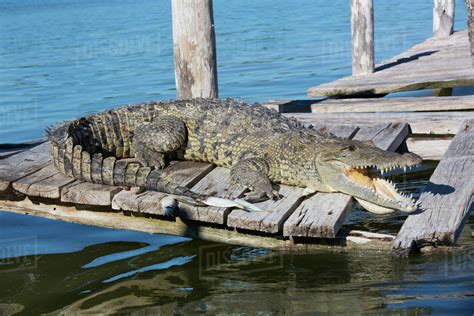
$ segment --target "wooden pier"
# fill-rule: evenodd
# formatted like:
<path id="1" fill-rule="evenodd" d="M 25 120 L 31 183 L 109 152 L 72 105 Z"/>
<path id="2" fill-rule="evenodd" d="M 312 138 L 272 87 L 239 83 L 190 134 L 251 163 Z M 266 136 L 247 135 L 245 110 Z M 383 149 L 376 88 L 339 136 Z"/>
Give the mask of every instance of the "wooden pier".
<path id="1" fill-rule="evenodd" d="M 308 93 L 309 98 L 322 96 L 333 97 L 370 96 L 385 95 L 390 93 L 415 90 L 449 88 L 463 86 L 474 86 L 474 74 L 467 31 L 460 31 L 448 37 L 433 37 L 420 44 L 414 46 L 401 54 L 381 63 L 375 66 L 375 72 L 362 76 L 358 75 L 348 76 L 332 82 L 309 88 Z"/>
<path id="2" fill-rule="evenodd" d="M 285 100 L 267 101 L 265 105 L 289 116 L 293 116 L 307 124 L 319 125 L 323 123 L 332 125 L 355 124 L 362 126 L 395 121 L 409 123 L 412 131 L 407 141 L 407 149 L 427 160 L 440 160 L 445 152 L 464 119 L 474 119 L 474 95 L 458 96 L 451 96 L 453 87 L 474 87 L 474 61 L 471 51 L 468 33 L 472 34 L 474 29 L 441 36 L 439 34 L 376 66 L 373 70 L 360 72 L 359 69 L 373 69 L 368 65 L 354 65 L 355 61 L 353 58 L 353 69 L 357 70 L 352 75 L 308 89 L 308 97 L 326 97 L 321 99 L 311 100 Z M 420 90 L 421 89 L 432 89 L 435 96 L 413 97 L 384 97 L 385 95 L 396 92 Z M 372 2 L 369 0 L 354 0 L 354 2 Z M 353 55 L 359 49 L 353 47 Z M 451 29 L 447 25 L 442 30 Z"/>
<path id="3" fill-rule="evenodd" d="M 138 194 L 121 187 L 86 183 L 62 175 L 53 167 L 45 142 L 30 143 L 24 146 L 0 146 L 0 209 L 8 211 L 97 226 L 177 235 L 213 241 L 284 250 L 309 252 L 322 250 L 368 249 L 401 253 L 424 247 L 438 247 L 455 243 L 472 208 L 474 182 L 474 131 L 474 96 L 455 97 L 379 98 L 389 93 L 433 88 L 436 95 L 449 95 L 453 87 L 474 86 L 472 6 L 469 11 L 471 24 L 468 30 L 452 34 L 454 0 L 434 0 L 434 37 L 379 65 L 374 65 L 373 0 L 351 0 L 351 28 L 353 36 L 353 75 L 333 82 L 310 88 L 308 92 L 309 97 L 323 96 L 332 98 L 307 101 L 273 101 L 266 105 L 337 136 L 372 141 L 379 147 L 391 151 L 412 151 L 427 159 L 441 160 L 420 198 L 421 210 L 407 219 L 397 235 L 348 230 L 343 226 L 352 209 L 353 198 L 342 193 L 318 193 L 306 198 L 302 189 L 282 185 L 278 188 L 283 197 L 277 201 L 265 201 L 256 205 L 265 212 L 249 212 L 232 208 L 200 207 L 180 203 L 174 218 L 166 217 L 165 193 L 149 191 Z M 215 38 L 211 0 L 189 6 L 182 0 L 173 0 L 173 33 L 177 95 L 182 98 L 218 96 Z M 159 173 L 159 181 L 177 183 L 199 193 L 228 198 L 242 197 L 246 189 L 229 183 L 230 170 L 205 163 L 175 161 Z"/>
<path id="4" fill-rule="evenodd" d="M 138 195 L 119 187 L 85 183 L 63 176 L 52 166 L 46 142 L 31 148 L 5 156 L 0 161 L 0 209 L 98 226 L 132 229 L 149 232 L 174 234 L 216 241 L 281 249 L 307 250 L 324 248 L 330 245 L 342 245 L 348 247 L 390 249 L 390 241 L 396 236 L 371 234 L 362 232 L 346 232 L 341 230 L 342 225 L 352 208 L 352 198 L 343 194 L 330 194 L 318 193 L 309 198 L 303 198 L 303 189 L 281 185 L 278 190 L 284 197 L 277 201 L 267 201 L 257 204 L 264 212 L 248 212 L 236 209 L 209 207 L 197 207 L 180 203 L 177 220 L 164 217 L 165 211 L 161 203 L 166 194 L 148 191 Z M 229 170 L 204 163 L 178 161 L 165 168 L 160 176 L 160 181 L 172 180 L 197 192 L 229 198 L 241 197 L 245 191 L 244 187 L 229 185 Z M 381 148 L 393 150 L 400 146 L 408 134 L 409 128 L 408 124 L 389 123 L 368 128 L 350 127 L 344 126 L 339 128 L 321 126 L 320 130 L 327 130 L 339 135 L 359 139 L 371 139 Z M 304 241 L 298 242 L 300 236 Z"/>
<path id="5" fill-rule="evenodd" d="M 334 126 L 357 124 L 359 126 L 368 126 L 385 122 L 406 122 L 410 124 L 411 131 L 406 142 L 407 149 L 419 155 L 426 160 L 441 160 L 455 134 L 465 119 L 474 119 L 474 95 L 467 96 L 436 97 L 372 98 L 334 99 L 330 98 L 319 100 L 280 100 L 266 101 L 264 105 L 288 116 L 294 117 L 308 125 L 313 125 L 317 126 L 323 124 Z"/>
<path id="6" fill-rule="evenodd" d="M 164 233 L 229 243 L 305 252 L 323 249 L 342 249 L 347 248 L 390 250 L 395 239 L 404 241 L 396 244 L 396 249 L 413 247 L 421 237 L 409 229 L 402 228 L 402 235 L 396 236 L 374 232 L 348 231 L 342 227 L 352 208 L 352 197 L 339 193 L 318 193 L 305 199 L 302 189 L 281 185 L 278 190 L 284 197 L 277 201 L 267 201 L 256 204 L 265 212 L 249 212 L 237 209 L 210 207 L 198 207 L 180 203 L 176 218 L 165 217 L 163 200 L 168 195 L 150 190 L 140 194 L 136 194 L 123 188 L 82 182 L 62 175 L 52 166 L 46 143 L 28 145 L 25 149 L 15 148 L 9 151 L 4 149 L 0 152 L 0 209 L 25 214 L 29 214 L 84 224 L 121 229 L 128 229 L 154 233 Z M 446 161 L 441 163 L 433 177 L 434 186 L 428 186 L 429 192 L 436 192 L 437 188 L 451 185 L 455 187 L 455 194 L 450 196 L 447 201 L 456 200 L 460 207 L 453 209 L 450 224 L 444 225 L 428 220 L 430 227 L 449 227 L 455 231 L 450 238 L 440 238 L 430 241 L 430 245 L 447 244 L 455 242 L 472 199 L 472 179 L 465 178 L 473 173 L 472 152 L 473 129 L 470 122 L 464 123 L 463 128 L 456 137 Z M 244 187 L 229 184 L 229 169 L 218 167 L 205 163 L 182 161 L 175 161 L 161 172 L 159 181 L 172 181 L 200 193 L 229 198 L 241 197 L 245 192 Z M 381 148 L 393 151 L 403 146 L 410 129 L 407 123 L 388 123 L 369 127 L 349 126 L 318 126 L 321 131 L 329 131 L 339 136 L 363 140 L 370 139 Z M 427 220 L 422 217 L 416 220 L 416 227 L 421 228 Z M 452 170 L 452 164 L 460 159 L 466 162 Z M 422 199 L 430 208 L 429 196 Z M 410 216 L 407 225 L 414 225 Z M 445 216 L 440 216 L 439 221 L 447 220 Z M 460 189 L 456 186 L 462 184 L 464 189 Z"/>

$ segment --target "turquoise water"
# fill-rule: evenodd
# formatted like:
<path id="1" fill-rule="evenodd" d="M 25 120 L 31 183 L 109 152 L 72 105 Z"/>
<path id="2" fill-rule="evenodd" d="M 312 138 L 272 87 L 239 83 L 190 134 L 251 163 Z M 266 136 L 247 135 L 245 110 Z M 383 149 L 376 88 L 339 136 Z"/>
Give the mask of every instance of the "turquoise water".
<path id="1" fill-rule="evenodd" d="M 362 314 L 472 314 L 474 310 L 473 244 L 471 234 L 474 223 L 472 219 L 466 225 L 461 242 L 467 249 L 458 253 L 397 259 L 387 255 L 354 253 L 301 255 L 281 254 L 261 249 L 219 244 L 168 236 L 102 229 L 0 212 L 0 315 L 18 312 L 28 315 L 44 314 L 127 313 L 137 315 L 204 312 L 225 314 L 242 312 L 250 314 Z M 63 120 L 123 104 L 154 99 L 166 99 L 175 97 L 171 37 L 170 0 L 126 1 L 0 0 L 0 143 L 25 141 L 41 137 L 45 126 Z M 295 1 L 214 0 L 220 96 L 239 97 L 249 102 L 277 99 L 303 99 L 309 87 L 350 74 L 350 35 L 348 1 L 299 0 Z M 431 36 L 432 1 L 379 1 L 375 2 L 377 62 L 386 59 Z M 358 221 L 348 220 L 351 227 L 393 232 L 403 220 L 402 216 L 380 217 L 359 214 Z M 456 5 L 456 29 L 464 28 L 467 16 L 461 0 Z M 427 182 L 425 174 L 402 184 L 415 192 Z"/>
<path id="2" fill-rule="evenodd" d="M 170 0 L 142 1 L 0 0 L 0 143 L 25 141 L 42 136 L 44 127 L 55 122 L 123 104 L 148 100 L 175 97 L 171 33 Z M 351 47 L 348 1 L 300 0 L 296 1 L 244 0 L 214 1 L 220 97 L 240 97 L 249 102 L 277 99 L 305 99 L 307 88 L 351 73 L 350 53 Z M 399 53 L 431 35 L 432 1 L 379 1 L 375 2 L 376 32 L 376 60 L 381 61 Z M 466 13 L 462 1 L 458 1 L 456 13 L 456 29 L 466 28 Z"/>

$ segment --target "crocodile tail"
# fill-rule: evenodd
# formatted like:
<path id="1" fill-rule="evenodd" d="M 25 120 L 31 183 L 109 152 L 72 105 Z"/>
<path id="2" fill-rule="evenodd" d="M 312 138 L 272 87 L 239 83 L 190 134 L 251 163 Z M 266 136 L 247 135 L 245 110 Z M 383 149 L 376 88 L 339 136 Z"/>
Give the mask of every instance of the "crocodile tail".
<path id="1" fill-rule="evenodd" d="M 204 197 L 184 187 L 160 179 L 161 171 L 144 166 L 135 160 L 124 157 L 134 156 L 133 147 L 129 139 L 123 143 L 115 141 L 118 137 L 117 123 L 111 110 L 106 116 L 95 115 L 93 120 L 89 121 L 83 118 L 70 122 L 66 122 L 56 126 L 48 128 L 46 132 L 49 143 L 49 148 L 54 165 L 61 173 L 72 178 L 91 183 L 120 186 L 139 187 L 171 194 L 189 197 L 195 199 Z M 124 121 L 125 114 L 117 118 Z"/>
<path id="2" fill-rule="evenodd" d="M 72 160 L 65 161 L 67 143 L 69 143 L 69 149 L 70 147 L 69 132 L 68 132 L 71 124 L 70 122 L 66 122 L 56 126 L 47 127 L 46 131 L 46 135 L 49 142 L 49 149 L 51 156 L 53 162 L 56 168 L 63 174 L 72 176 L 72 169 L 69 163 Z"/>
<path id="3" fill-rule="evenodd" d="M 149 190 L 158 191 L 170 194 L 174 200 L 198 206 L 235 207 L 248 210 L 259 210 L 258 208 L 249 206 L 235 200 L 222 199 L 196 193 L 186 187 L 180 186 L 160 179 L 161 170 L 143 166 L 137 161 L 130 159 L 118 159 L 112 156 L 106 157 L 100 152 L 90 152 L 84 149 L 77 135 L 75 135 L 74 123 L 65 123 L 60 125 L 46 130 L 47 137 L 49 141 L 49 148 L 54 165 L 61 173 L 79 180 L 91 183 L 110 185 L 135 187 L 141 187 Z M 86 144 L 84 147 L 92 148 Z"/>

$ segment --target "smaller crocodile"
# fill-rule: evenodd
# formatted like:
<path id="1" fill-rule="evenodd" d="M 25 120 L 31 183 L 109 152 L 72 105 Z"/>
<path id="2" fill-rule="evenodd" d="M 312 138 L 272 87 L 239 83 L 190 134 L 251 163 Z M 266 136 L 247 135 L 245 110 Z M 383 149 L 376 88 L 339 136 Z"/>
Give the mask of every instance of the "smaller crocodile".
<path id="1" fill-rule="evenodd" d="M 53 163 L 61 173 L 84 181 L 103 184 L 138 187 L 197 198 L 201 198 L 188 189 L 162 182 L 160 171 L 172 159 L 208 162 L 220 166 L 230 168 L 231 180 L 250 189 L 245 200 L 252 202 L 279 197 L 272 184 L 278 183 L 305 188 L 305 195 L 317 192 L 343 192 L 356 198 L 365 209 L 377 213 L 389 213 L 398 210 L 412 213 L 417 207 L 415 202 L 397 191 L 390 182 L 382 178 L 381 170 L 412 166 L 421 163 L 421 158 L 412 153 L 400 154 L 379 149 L 372 142 L 344 139 L 303 126 L 301 122 L 281 115 L 258 104 L 250 105 L 230 99 L 194 99 L 172 101 L 152 102 L 113 109 L 61 124 L 47 131 Z"/>

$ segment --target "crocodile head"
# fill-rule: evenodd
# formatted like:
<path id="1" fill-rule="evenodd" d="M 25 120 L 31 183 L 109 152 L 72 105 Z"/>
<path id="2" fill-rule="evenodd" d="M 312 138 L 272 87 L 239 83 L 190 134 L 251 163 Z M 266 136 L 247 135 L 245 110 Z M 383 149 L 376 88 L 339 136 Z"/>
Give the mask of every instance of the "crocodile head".
<path id="1" fill-rule="evenodd" d="M 370 141 L 360 141 L 340 139 L 327 141 L 320 150 L 316 160 L 316 167 L 324 184 L 331 190 L 345 193 L 354 197 L 364 208 L 373 213 L 382 214 L 390 213 L 398 210 L 411 213 L 417 209 L 415 201 L 397 190 L 390 181 L 383 179 L 384 172 L 400 168 L 404 169 L 421 163 L 421 158 L 413 153 L 400 154 L 379 149 Z"/>

